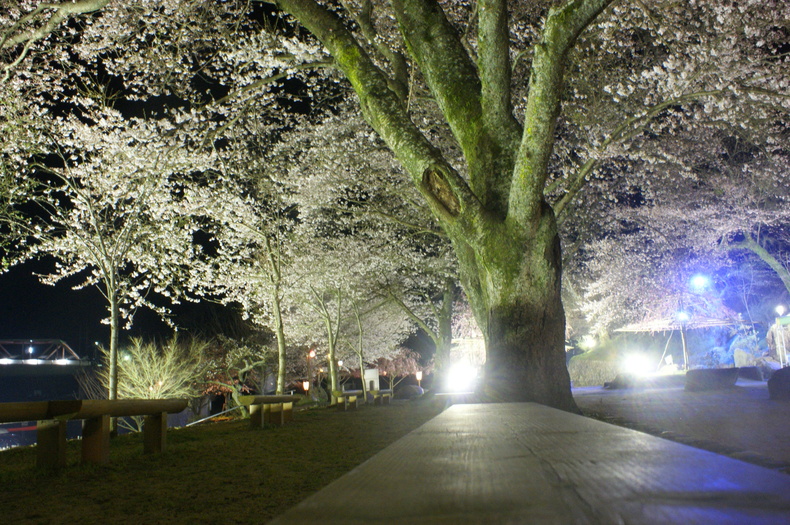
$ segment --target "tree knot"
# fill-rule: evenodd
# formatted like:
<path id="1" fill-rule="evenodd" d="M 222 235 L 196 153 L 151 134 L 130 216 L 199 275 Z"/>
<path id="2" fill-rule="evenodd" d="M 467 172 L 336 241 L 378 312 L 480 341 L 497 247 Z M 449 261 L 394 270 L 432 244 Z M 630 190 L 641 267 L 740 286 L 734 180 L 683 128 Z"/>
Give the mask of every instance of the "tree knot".
<path id="1" fill-rule="evenodd" d="M 455 195 L 442 170 L 434 165 L 426 169 L 423 175 L 423 184 L 426 189 L 433 197 L 445 210 L 449 214 L 454 217 L 460 213 L 460 204 L 458 199 Z"/>

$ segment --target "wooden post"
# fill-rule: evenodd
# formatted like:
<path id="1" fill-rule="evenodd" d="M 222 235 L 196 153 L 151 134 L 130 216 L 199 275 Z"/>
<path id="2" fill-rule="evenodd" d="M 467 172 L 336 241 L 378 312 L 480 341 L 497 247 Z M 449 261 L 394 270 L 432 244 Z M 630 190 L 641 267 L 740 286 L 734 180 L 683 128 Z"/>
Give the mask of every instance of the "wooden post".
<path id="1" fill-rule="evenodd" d="M 105 464 L 109 464 L 110 430 L 110 417 L 107 415 L 99 415 L 95 417 L 88 418 L 83 421 L 82 432 L 82 463 Z"/>
<path id="2" fill-rule="evenodd" d="M 39 420 L 37 423 L 37 466 L 41 468 L 58 468 L 65 467 L 66 463 L 66 422 L 59 420 Z"/>
<path id="3" fill-rule="evenodd" d="M 260 404 L 251 404 L 249 410 L 250 408 L 250 428 L 262 428 L 264 425 L 264 405 Z"/>
<path id="4" fill-rule="evenodd" d="M 288 422 L 292 421 L 293 417 L 293 402 L 287 402 L 282 404 L 283 410 L 283 421 Z"/>
<path id="5" fill-rule="evenodd" d="M 346 402 L 347 398 L 344 396 L 340 396 L 336 398 L 337 400 L 336 406 L 338 411 L 345 411 L 346 409 Z"/>
<path id="6" fill-rule="evenodd" d="M 144 453 L 160 453 L 164 451 L 166 447 L 167 423 L 167 412 L 163 412 L 158 414 L 145 416 L 144 421 L 143 429 L 144 449 Z"/>
<path id="7" fill-rule="evenodd" d="M 276 425 L 281 426 L 285 423 L 284 417 L 283 404 L 281 403 L 275 403 L 270 405 L 271 407 L 271 422 Z"/>

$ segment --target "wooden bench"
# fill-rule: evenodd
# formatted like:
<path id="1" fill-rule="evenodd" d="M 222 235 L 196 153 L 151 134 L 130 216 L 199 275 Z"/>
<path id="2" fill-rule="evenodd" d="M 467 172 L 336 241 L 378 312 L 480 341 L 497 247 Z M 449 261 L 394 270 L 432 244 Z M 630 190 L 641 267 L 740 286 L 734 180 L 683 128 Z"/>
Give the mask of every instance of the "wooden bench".
<path id="1" fill-rule="evenodd" d="M 267 423 L 279 425 L 283 425 L 287 422 L 292 420 L 293 415 L 293 404 L 301 399 L 301 396 L 287 395 L 248 395 L 238 397 L 241 405 L 249 407 L 250 415 L 250 428 L 261 428 Z"/>
<path id="2" fill-rule="evenodd" d="M 455 405 L 269 523 L 273 524 L 321 523 L 326 524 L 355 523 L 464 524 L 495 523 L 607 524 L 612 523 L 662 524 L 717 523 L 786 523 L 790 512 L 790 476 L 713 453 L 532 403 Z"/>
<path id="3" fill-rule="evenodd" d="M 187 407 L 188 399 L 123 399 L 121 400 L 74 400 L 10 403 L 0 403 L 0 423 L 23 421 L 37 421 L 37 465 L 41 467 L 64 467 L 66 463 L 66 420 L 83 420 L 81 452 L 82 463 L 109 464 L 110 418 L 117 417 L 145 416 L 143 431 L 144 453 L 162 452 L 166 445 L 167 414 L 181 412 Z"/>
<path id="4" fill-rule="evenodd" d="M 337 400 L 337 410 L 344 411 L 357 408 L 358 398 L 363 395 L 363 390 L 345 390 L 343 391 L 332 391 Z"/>
<path id="5" fill-rule="evenodd" d="M 393 391 L 391 390 L 385 389 L 376 391 L 374 390 L 369 392 L 373 399 L 374 405 L 389 405 L 393 396 Z"/>

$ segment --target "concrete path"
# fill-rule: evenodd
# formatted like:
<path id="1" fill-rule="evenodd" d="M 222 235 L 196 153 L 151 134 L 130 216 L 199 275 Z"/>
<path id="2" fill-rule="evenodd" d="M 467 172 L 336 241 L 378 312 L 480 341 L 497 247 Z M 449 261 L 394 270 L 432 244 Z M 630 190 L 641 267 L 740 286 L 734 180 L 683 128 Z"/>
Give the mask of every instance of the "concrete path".
<path id="1" fill-rule="evenodd" d="M 790 517 L 790 476 L 730 458 L 599 421 L 531 403 L 504 404 L 456 404 L 270 523 L 274 524 L 382 524 L 389 525 L 434 524 L 460 525 L 469 524 L 684 524 L 784 524 Z"/>
<path id="2" fill-rule="evenodd" d="M 586 414 L 594 414 L 600 419 L 640 430 L 790 473 L 790 401 L 773 401 L 769 399 L 766 383 L 740 379 L 734 388 L 724 390 L 703 392 L 684 392 L 682 378 L 678 380 L 673 379 L 646 381 L 644 388 L 609 390 L 599 387 L 578 388 L 573 391 L 577 404 Z"/>

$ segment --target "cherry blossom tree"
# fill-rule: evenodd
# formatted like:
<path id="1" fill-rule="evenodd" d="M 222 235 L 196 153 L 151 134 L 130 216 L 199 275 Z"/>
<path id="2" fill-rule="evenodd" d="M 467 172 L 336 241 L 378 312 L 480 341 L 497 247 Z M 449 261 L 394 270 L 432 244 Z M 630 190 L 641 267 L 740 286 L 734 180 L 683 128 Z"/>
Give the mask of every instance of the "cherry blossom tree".
<path id="1" fill-rule="evenodd" d="M 152 10 L 133 10 L 124 2 L 73 2 L 37 9 L 40 3 L 31 0 L 10 11 L 4 23 L 4 64 L 13 82 L 22 77 L 19 68 L 70 43 L 87 66 L 101 62 L 113 75 L 125 76 L 140 93 L 171 94 L 205 105 L 206 90 L 194 90 L 194 78 L 210 79 L 228 90 L 229 98 L 216 96 L 217 128 L 233 125 L 235 109 L 267 99 L 274 109 L 285 90 L 272 79 L 303 74 L 301 67 L 326 67 L 328 52 L 355 93 L 366 120 L 390 148 L 451 241 L 459 264 L 460 278 L 487 344 L 487 393 L 491 399 L 536 401 L 574 410 L 562 348 L 565 330 L 560 288 L 562 262 L 558 228 L 580 208 L 573 204 L 618 197 L 604 192 L 610 178 L 626 169 L 637 172 L 632 183 L 647 187 L 663 165 L 679 166 L 678 173 L 692 173 L 694 162 L 674 155 L 672 138 L 685 131 L 689 137 L 724 124 L 769 132 L 787 118 L 787 2 L 758 0 L 703 2 L 613 2 L 609 0 L 576 0 L 509 3 L 504 0 L 484 0 L 477 4 L 423 0 L 346 2 L 331 7 L 314 0 L 280 0 L 277 4 L 320 41 L 311 59 L 301 31 L 289 21 L 271 31 L 250 27 L 243 4 L 165 0 L 150 3 Z M 301 75 L 307 86 L 342 86 L 332 72 Z M 69 8 L 104 6 L 102 13 L 71 19 L 86 23 L 60 23 Z"/>
<path id="2" fill-rule="evenodd" d="M 210 394 L 230 395 L 236 406 L 240 406 L 239 397 L 252 392 L 256 389 L 252 383 L 256 380 L 260 369 L 270 362 L 273 356 L 271 350 L 258 341 L 245 339 L 238 340 L 225 337 L 219 337 L 206 354 L 207 361 L 204 381 L 205 387 L 204 392 Z"/>
<path id="3" fill-rule="evenodd" d="M 345 330 L 347 343 L 357 361 L 360 376 L 364 378 L 364 371 L 369 363 L 378 363 L 384 360 L 392 359 L 400 350 L 399 346 L 411 333 L 414 326 L 398 305 L 388 301 L 381 302 L 375 293 L 367 302 L 362 303 L 358 300 L 353 300 L 351 305 L 354 327 Z M 368 385 L 362 381 L 363 392 L 366 397 Z M 355 332 L 356 338 L 352 337 Z"/>
<path id="4" fill-rule="evenodd" d="M 415 374 L 419 371 L 429 374 L 432 370 L 432 366 L 424 367 L 420 365 L 420 354 L 405 348 L 400 348 L 395 354 L 388 358 L 380 358 L 377 362 L 378 369 L 388 378 L 389 384 L 389 388 L 393 389 L 408 376 Z"/>
<path id="5" fill-rule="evenodd" d="M 484 2 L 470 13 L 460 5 L 440 6 L 432 1 L 394 2 L 386 16 L 387 7 L 372 3 L 348 4 L 340 16 L 309 0 L 282 0 L 279 4 L 309 29 L 328 49 L 356 91 L 366 118 L 397 156 L 453 242 L 460 265 L 462 281 L 486 340 L 488 385 L 493 398 L 533 400 L 572 409 L 563 349 L 564 321 L 560 297 L 560 254 L 555 215 L 563 213 L 591 176 L 602 175 L 630 145 L 654 139 L 652 135 L 692 124 L 691 115 L 715 114 L 717 118 L 742 119 L 748 114 L 732 102 L 748 92 L 762 116 L 776 110 L 765 100 L 781 92 L 786 72 L 775 73 L 760 46 L 778 49 L 776 11 L 787 12 L 779 3 L 766 15 L 762 5 L 718 3 L 675 8 L 670 3 L 648 7 L 628 3 L 608 9 L 609 1 L 570 1 L 551 6 L 534 4 L 510 11 L 505 1 Z M 464 160 L 462 165 L 432 144 L 427 133 L 408 116 L 412 77 L 406 77 L 404 63 L 417 69 L 453 133 Z M 532 49 L 531 59 L 512 63 L 511 45 L 518 51 Z M 358 34 L 343 23 L 344 16 L 357 22 Z M 529 82 L 518 82 L 515 73 L 527 72 Z M 513 108 L 513 94 L 527 99 Z M 679 105 L 688 115 L 673 115 Z M 747 59 L 752 51 L 760 60 Z M 458 31 L 466 23 L 471 31 Z"/>
<path id="6" fill-rule="evenodd" d="M 632 321 L 635 313 L 649 311 L 644 298 L 652 300 L 688 282 L 690 275 L 696 272 L 713 273 L 725 268 L 744 267 L 741 271 L 727 271 L 744 275 L 745 267 L 756 263 L 775 276 L 762 275 L 761 280 L 776 280 L 789 292 L 790 277 L 786 263 L 789 238 L 785 226 L 788 220 L 788 192 L 787 177 L 790 172 L 790 155 L 782 145 L 766 139 L 759 148 L 735 129 L 721 129 L 709 135 L 702 148 L 700 141 L 680 135 L 675 137 L 675 154 L 695 159 L 697 166 L 690 174 L 667 168 L 657 176 L 657 183 L 640 191 L 640 202 L 638 206 L 616 205 L 609 211 L 610 221 L 607 238 L 593 242 L 585 248 L 590 258 L 585 269 L 594 275 L 587 290 L 590 301 L 584 306 L 597 318 L 598 331 L 622 321 Z M 747 309 L 749 298 L 739 298 Z"/>
<path id="7" fill-rule="evenodd" d="M 204 228 L 210 233 L 211 242 L 215 247 L 213 254 L 196 262 L 192 273 L 198 286 L 207 286 L 222 302 L 239 306 L 244 316 L 260 327 L 270 327 L 276 337 L 278 359 L 277 392 L 282 393 L 285 387 L 287 364 L 287 344 L 284 311 L 289 304 L 287 299 L 291 258 L 290 231 L 294 219 L 288 217 L 287 206 L 280 195 L 265 189 L 272 185 L 250 179 L 251 190 L 246 190 L 236 181 L 221 177 L 204 188 L 206 206 L 202 211 L 207 223 Z M 250 168 L 263 160 L 259 158 L 246 165 Z"/>
<path id="8" fill-rule="evenodd" d="M 149 293 L 176 303 L 188 294 L 188 261 L 197 257 L 201 248 L 193 242 L 199 226 L 192 216 L 201 205 L 189 189 L 190 177 L 195 171 L 208 170 L 213 166 L 212 156 L 182 151 L 177 133 L 168 140 L 159 122 L 125 120 L 115 110 L 101 109 L 90 114 L 93 118 L 86 122 L 73 118 L 63 120 L 53 149 L 60 162 L 36 165 L 41 183 L 34 199 L 41 209 L 29 218 L 29 243 L 18 257 L 18 261 L 51 256 L 57 261 L 53 270 L 39 277 L 48 285 L 72 278 L 79 279 L 76 289 L 94 286 L 100 290 L 107 303 L 110 332 L 110 362 L 109 399 L 115 399 L 118 394 L 118 343 L 123 320 L 129 326 L 137 309 L 143 305 L 165 316 L 168 310 L 151 300 Z"/>
<path id="9" fill-rule="evenodd" d="M 356 108 L 344 106 L 338 109 L 338 115 L 328 117 L 316 125 L 289 133 L 278 148 L 279 154 L 294 159 L 282 179 L 294 185 L 294 200 L 304 220 L 311 216 L 331 218 L 333 225 L 355 234 L 373 236 L 378 259 L 375 281 L 368 288 L 377 289 L 378 301 L 391 302 L 401 308 L 410 319 L 430 336 L 436 346 L 435 361 L 439 369 L 447 361 L 451 344 L 452 305 L 458 288 L 455 261 L 448 241 L 422 202 L 417 191 L 405 175 L 392 154 L 364 121 Z"/>

